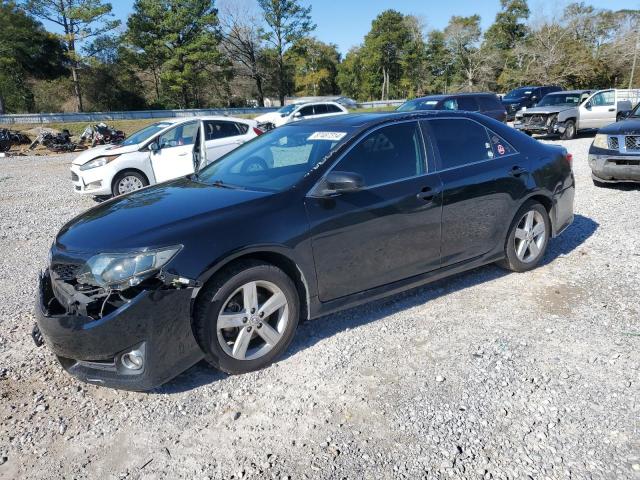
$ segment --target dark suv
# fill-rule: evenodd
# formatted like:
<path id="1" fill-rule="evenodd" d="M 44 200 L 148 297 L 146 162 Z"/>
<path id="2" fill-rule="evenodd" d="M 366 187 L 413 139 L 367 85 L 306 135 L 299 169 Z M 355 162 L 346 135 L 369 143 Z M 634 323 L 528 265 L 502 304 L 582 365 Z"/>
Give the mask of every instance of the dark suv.
<path id="1" fill-rule="evenodd" d="M 514 120 L 516 112 L 524 108 L 529 108 L 534 106 L 547 94 L 564 90 L 562 87 L 556 86 L 523 86 L 510 91 L 501 99 L 507 113 L 507 120 L 510 121 Z"/>
<path id="2" fill-rule="evenodd" d="M 496 94 L 492 93 L 459 93 L 448 95 L 433 95 L 414 99 L 406 102 L 396 109 L 397 111 L 406 112 L 421 110 L 456 110 L 472 112 L 477 112 L 502 122 L 506 122 L 506 111 Z"/>

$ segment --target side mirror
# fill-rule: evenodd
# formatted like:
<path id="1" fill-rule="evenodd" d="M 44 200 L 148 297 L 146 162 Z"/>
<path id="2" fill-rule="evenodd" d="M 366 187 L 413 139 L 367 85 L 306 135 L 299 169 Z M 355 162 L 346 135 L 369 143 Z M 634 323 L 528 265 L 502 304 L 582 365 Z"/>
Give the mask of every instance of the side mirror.
<path id="1" fill-rule="evenodd" d="M 585 107 L 588 111 L 589 110 L 593 107 L 592 106 L 591 102 L 587 102 L 585 105 Z"/>
<path id="2" fill-rule="evenodd" d="M 626 119 L 630 116 L 631 112 L 629 111 L 622 111 L 620 112 L 619 112 L 617 117 L 617 121 L 621 121 Z"/>
<path id="3" fill-rule="evenodd" d="M 300 112 L 296 112 L 295 114 L 294 112 L 293 118 L 298 119 L 302 118 L 302 116 Z"/>
<path id="4" fill-rule="evenodd" d="M 342 193 L 354 192 L 360 190 L 364 185 L 364 179 L 359 174 L 352 172 L 332 171 L 325 177 L 324 186 L 320 192 L 322 196 L 330 196 Z"/>
<path id="5" fill-rule="evenodd" d="M 156 140 L 155 141 L 150 144 L 149 144 L 148 148 L 151 152 L 155 153 L 159 151 L 160 149 L 160 147 Z"/>

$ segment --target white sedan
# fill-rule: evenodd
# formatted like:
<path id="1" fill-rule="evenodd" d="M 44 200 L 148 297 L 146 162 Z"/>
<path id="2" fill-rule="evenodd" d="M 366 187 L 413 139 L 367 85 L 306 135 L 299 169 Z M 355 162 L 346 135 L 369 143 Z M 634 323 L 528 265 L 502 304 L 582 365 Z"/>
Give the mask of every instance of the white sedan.
<path id="1" fill-rule="evenodd" d="M 260 124 L 270 123 L 276 127 L 298 120 L 324 117 L 347 114 L 350 112 L 344 106 L 336 102 L 330 101 L 319 101 L 317 102 L 311 102 L 286 105 L 275 112 L 270 112 L 257 117 L 255 120 Z"/>
<path id="2" fill-rule="evenodd" d="M 165 120 L 150 125 L 133 134 L 119 145 L 106 145 L 93 148 L 82 153 L 72 163 L 71 172 L 75 192 L 97 196 L 115 196 L 131 192 L 146 186 L 180 177 L 194 172 L 196 168 L 201 168 L 247 141 L 263 133 L 257 126 L 257 121 L 223 116 L 219 117 L 196 117 Z"/>

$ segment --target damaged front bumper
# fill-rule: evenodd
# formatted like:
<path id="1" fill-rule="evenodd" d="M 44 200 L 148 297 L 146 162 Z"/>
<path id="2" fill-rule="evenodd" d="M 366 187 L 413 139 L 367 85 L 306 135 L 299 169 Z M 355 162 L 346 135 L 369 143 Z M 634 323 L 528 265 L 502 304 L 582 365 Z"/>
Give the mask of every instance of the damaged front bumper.
<path id="1" fill-rule="evenodd" d="M 163 283 L 152 288 L 142 288 L 130 299 L 110 309 L 103 315 L 86 314 L 87 306 L 78 305 L 80 297 L 68 298 L 60 289 L 60 282 L 53 280 L 48 268 L 39 275 L 39 293 L 36 308 L 37 326 L 46 344 L 54 353 L 66 371 L 85 382 L 121 389 L 142 391 L 156 387 L 168 381 L 202 359 L 203 354 L 194 337 L 191 326 L 191 308 L 193 287 L 177 288 Z M 141 363 L 137 368 L 131 368 L 129 356 L 134 351 Z"/>
<path id="2" fill-rule="evenodd" d="M 598 153 L 589 152 L 588 159 L 589 165 L 592 171 L 592 178 L 598 182 L 605 183 L 640 182 L 640 154 L 636 155 L 625 155 L 618 153 L 599 153 L 604 151 L 598 148 Z"/>
<path id="3" fill-rule="evenodd" d="M 557 122 L 557 115 L 550 118 L 539 115 L 540 118 L 538 122 L 528 117 L 516 117 L 513 126 L 515 129 L 534 134 L 555 135 L 559 134 L 560 135 L 564 134 L 567 126 L 562 122 Z"/>

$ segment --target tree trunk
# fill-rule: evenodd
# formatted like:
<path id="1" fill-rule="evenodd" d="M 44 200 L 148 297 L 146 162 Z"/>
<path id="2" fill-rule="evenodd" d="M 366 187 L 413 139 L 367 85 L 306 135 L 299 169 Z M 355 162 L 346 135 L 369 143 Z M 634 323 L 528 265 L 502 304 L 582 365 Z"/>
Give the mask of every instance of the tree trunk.
<path id="1" fill-rule="evenodd" d="M 83 104 L 81 90 L 78 77 L 77 68 L 75 64 L 75 59 L 71 68 L 74 90 L 77 102 L 77 111 L 82 113 L 83 109 Z"/>
<path id="2" fill-rule="evenodd" d="M 278 90 L 280 103 L 281 107 L 285 105 L 285 84 L 284 61 L 281 55 L 279 58 L 279 81 Z"/>
<path id="3" fill-rule="evenodd" d="M 258 75 L 257 74 L 254 78 L 256 86 L 257 94 L 258 106 L 263 107 L 264 107 L 264 95 L 262 82 L 262 78 Z"/>
<path id="4" fill-rule="evenodd" d="M 2 95 L 0 93 L 0 115 L 1 115 L 5 114 L 4 99 Z"/>

